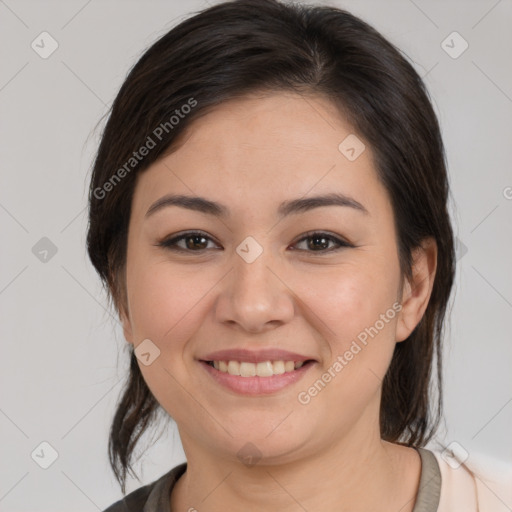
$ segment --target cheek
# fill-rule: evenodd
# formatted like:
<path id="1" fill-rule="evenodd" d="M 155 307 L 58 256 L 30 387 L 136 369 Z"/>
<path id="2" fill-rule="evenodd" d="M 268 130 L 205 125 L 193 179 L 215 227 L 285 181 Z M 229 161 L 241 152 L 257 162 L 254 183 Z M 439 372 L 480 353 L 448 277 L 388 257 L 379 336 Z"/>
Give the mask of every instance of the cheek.
<path id="1" fill-rule="evenodd" d="M 201 312 L 203 304 L 207 302 L 206 292 L 212 287 L 208 279 L 201 279 L 193 274 L 177 267 L 173 267 L 164 261 L 148 265 L 133 266 L 133 272 L 129 273 L 127 277 L 132 325 L 136 338 L 141 340 L 147 338 L 154 340 L 164 350 L 174 350 L 181 345 L 180 340 L 187 340 L 187 327 L 197 326 L 196 318 Z M 172 339 L 173 343 L 168 342 Z"/>
<path id="2" fill-rule="evenodd" d="M 397 297 L 395 292 L 399 277 L 393 269 L 382 269 L 366 263 L 356 265 L 349 265 L 322 277 L 317 276 L 311 287 L 314 291 L 309 293 L 313 311 L 317 312 L 329 329 L 326 330 L 332 343 L 332 349 L 338 351 L 344 351 L 351 341 L 377 323 L 378 330 L 385 336 L 389 334 L 395 322 L 395 311 L 393 307 Z M 383 326 L 381 319 L 381 314 L 386 316 Z"/>
<path id="3" fill-rule="evenodd" d="M 386 274 L 376 267 L 351 265 L 316 279 L 309 292 L 309 304 L 326 326 L 322 333 L 326 339 L 330 354 L 323 362 L 320 372 L 313 381 L 304 383 L 300 403 L 309 403 L 305 410 L 319 415 L 326 414 L 325 424 L 332 426 L 332 432 L 335 436 L 341 424 L 352 425 L 368 405 L 377 399 L 383 378 L 389 366 L 395 345 L 394 335 L 397 315 L 395 294 L 397 274 L 390 268 Z"/>
<path id="4" fill-rule="evenodd" d="M 149 265 L 133 267 L 133 272 L 128 274 L 127 278 L 130 294 L 130 308 L 133 332 L 137 343 L 148 338 L 157 345 L 160 351 L 159 357 L 150 365 L 146 366 L 139 361 L 139 368 L 147 385 L 159 403 L 175 420 L 186 424 L 191 418 L 201 415 L 201 409 L 194 410 L 194 402 L 183 388 L 188 378 L 188 374 L 185 355 L 190 339 L 193 339 L 202 321 L 201 317 L 211 308 L 208 292 L 214 285 L 216 281 L 204 275 L 173 267 L 167 262 L 157 262 Z"/>

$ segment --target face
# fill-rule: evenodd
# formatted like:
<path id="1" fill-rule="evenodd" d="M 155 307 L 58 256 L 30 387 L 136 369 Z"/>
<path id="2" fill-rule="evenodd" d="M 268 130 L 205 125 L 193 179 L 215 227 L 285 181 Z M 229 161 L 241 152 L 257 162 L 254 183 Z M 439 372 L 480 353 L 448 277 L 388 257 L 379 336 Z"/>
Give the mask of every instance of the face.
<path id="1" fill-rule="evenodd" d="M 227 102 L 191 124 L 182 145 L 138 176 L 129 225 L 126 276 L 127 302 L 123 322 L 125 338 L 146 355 L 138 360 L 141 371 L 152 393 L 178 425 L 185 450 L 192 445 L 221 458 L 234 459 L 241 450 L 254 450 L 270 464 L 307 456 L 328 448 L 339 439 L 352 439 L 377 433 L 381 385 L 397 341 L 407 338 L 426 308 L 428 290 L 399 303 L 402 290 L 392 207 L 386 190 L 378 179 L 369 145 L 354 159 L 363 146 L 338 146 L 355 131 L 326 99 L 282 93 Z M 212 359 L 243 362 L 242 373 L 276 371 L 276 376 L 232 376 L 205 363 Z M 204 198 L 221 206 L 198 207 L 198 203 L 156 202 L 170 195 Z M 308 361 L 301 368 L 280 374 L 284 366 L 277 361 Z M 236 373 L 237 363 L 225 363 Z M 211 355 L 218 351 L 234 351 L 230 354 Z"/>

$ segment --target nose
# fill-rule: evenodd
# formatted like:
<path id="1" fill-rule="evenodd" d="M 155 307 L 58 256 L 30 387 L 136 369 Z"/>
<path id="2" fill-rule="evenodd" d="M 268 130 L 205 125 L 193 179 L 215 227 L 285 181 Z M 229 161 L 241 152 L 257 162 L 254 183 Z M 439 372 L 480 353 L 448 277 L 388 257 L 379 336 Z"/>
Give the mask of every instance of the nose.
<path id="1" fill-rule="evenodd" d="M 280 273 L 280 267 L 271 256 L 269 251 L 263 250 L 259 257 L 250 263 L 234 251 L 233 258 L 233 268 L 222 282 L 223 286 L 217 300 L 216 309 L 216 317 L 217 321 L 235 326 L 244 331 L 254 333 L 263 332 L 289 322 L 293 317 L 295 308 L 293 294 Z"/>

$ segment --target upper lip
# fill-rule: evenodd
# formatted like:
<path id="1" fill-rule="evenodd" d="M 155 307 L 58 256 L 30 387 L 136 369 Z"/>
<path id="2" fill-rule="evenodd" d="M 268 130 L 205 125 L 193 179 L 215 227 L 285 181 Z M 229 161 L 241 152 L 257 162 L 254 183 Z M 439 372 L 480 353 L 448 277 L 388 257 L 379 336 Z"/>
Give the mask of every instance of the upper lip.
<path id="1" fill-rule="evenodd" d="M 258 351 L 242 349 L 230 349 L 212 352 L 198 359 L 205 361 L 231 361 L 250 362 L 255 363 L 269 361 L 299 361 L 304 362 L 308 360 L 314 360 L 313 358 L 292 352 L 278 349 L 263 349 Z"/>

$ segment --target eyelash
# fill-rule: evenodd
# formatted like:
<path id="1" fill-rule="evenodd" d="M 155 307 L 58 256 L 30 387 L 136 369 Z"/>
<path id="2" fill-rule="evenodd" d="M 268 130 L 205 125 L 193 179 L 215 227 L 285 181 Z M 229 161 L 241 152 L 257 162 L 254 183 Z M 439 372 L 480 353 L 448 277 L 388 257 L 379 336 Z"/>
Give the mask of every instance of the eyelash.
<path id="1" fill-rule="evenodd" d="M 156 244 L 158 246 L 172 251 L 181 252 L 202 253 L 209 249 L 191 250 L 182 248 L 177 246 L 177 242 L 189 238 L 196 236 L 202 237 L 208 240 L 213 241 L 211 238 L 204 233 L 199 231 L 189 231 L 182 234 L 162 241 Z M 294 244 L 294 245 L 308 239 L 318 237 L 325 238 L 336 243 L 339 247 L 316 251 L 303 250 L 301 251 L 316 253 L 324 253 L 322 254 L 333 252 L 343 248 L 354 247 L 354 246 L 343 240 L 335 236 L 325 232 L 317 231 L 307 233 Z"/>

